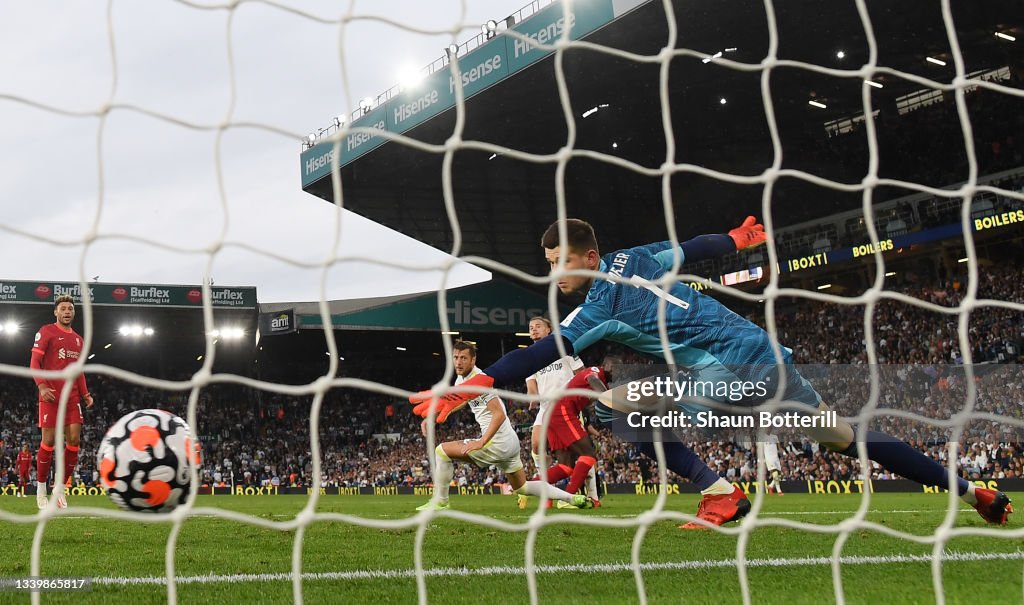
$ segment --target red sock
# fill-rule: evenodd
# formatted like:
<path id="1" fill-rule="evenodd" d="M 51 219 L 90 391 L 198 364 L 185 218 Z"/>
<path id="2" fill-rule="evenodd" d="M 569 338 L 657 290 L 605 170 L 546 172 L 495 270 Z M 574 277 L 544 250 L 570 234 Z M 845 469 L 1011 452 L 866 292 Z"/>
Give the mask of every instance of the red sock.
<path id="1" fill-rule="evenodd" d="M 591 469 L 596 463 L 596 458 L 588 456 L 580 456 L 577 461 L 572 471 L 571 479 L 566 489 L 569 494 L 575 494 L 583 485 Z"/>
<path id="2" fill-rule="evenodd" d="M 553 484 L 570 476 L 572 469 L 566 465 L 559 463 L 547 470 L 547 480 L 549 484 Z M 532 480 L 540 480 L 540 475 L 539 474 Z"/>
<path id="3" fill-rule="evenodd" d="M 37 481 L 44 484 L 48 482 L 49 475 L 52 463 L 54 448 L 41 443 L 37 455 Z"/>
<path id="4" fill-rule="evenodd" d="M 64 477 L 66 482 L 73 477 L 74 470 L 78 461 L 80 446 L 75 446 L 67 445 L 65 449 L 65 473 Z"/>

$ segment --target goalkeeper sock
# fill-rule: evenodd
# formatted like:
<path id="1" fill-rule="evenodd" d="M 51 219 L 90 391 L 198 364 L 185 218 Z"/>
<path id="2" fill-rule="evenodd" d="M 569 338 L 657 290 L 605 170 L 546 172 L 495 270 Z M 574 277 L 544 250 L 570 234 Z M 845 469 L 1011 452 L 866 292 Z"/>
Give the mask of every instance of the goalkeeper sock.
<path id="1" fill-rule="evenodd" d="M 65 470 L 64 477 L 65 483 L 73 478 L 74 469 L 77 465 L 79 455 L 80 447 L 68 445 L 65 448 L 65 460 L 64 468 Z"/>
<path id="2" fill-rule="evenodd" d="M 531 451 L 531 457 L 534 463 L 534 467 L 539 474 L 541 467 L 541 463 L 540 454 L 536 452 Z"/>
<path id="3" fill-rule="evenodd" d="M 54 450 L 53 446 L 48 446 L 44 443 L 40 443 L 40 447 L 37 453 L 37 478 L 39 489 L 41 494 L 45 494 L 48 479 L 52 464 Z"/>
<path id="4" fill-rule="evenodd" d="M 665 439 L 663 446 L 667 468 L 679 475 L 690 480 L 699 489 L 703 492 L 719 481 L 718 475 L 713 471 L 691 450 L 682 443 L 677 441 L 668 441 L 670 434 L 663 434 Z M 646 442 L 638 444 L 642 453 L 651 459 L 657 461 L 657 457 L 653 443 Z M 728 484 L 730 488 L 726 493 L 732 493 L 732 486 Z"/>
<path id="5" fill-rule="evenodd" d="M 575 494 L 583 485 L 590 471 L 596 462 L 596 459 L 590 456 L 580 456 L 577 461 L 573 469 L 570 481 L 566 489 L 569 494 Z"/>
<path id="6" fill-rule="evenodd" d="M 866 452 L 869 459 L 878 463 L 888 470 L 925 486 L 938 486 L 948 490 L 949 486 L 947 469 L 908 444 L 887 434 L 875 431 L 868 431 L 865 440 Z M 956 488 L 959 495 L 967 501 L 967 497 L 974 499 L 973 486 L 963 478 L 957 477 Z M 856 458 L 858 454 L 856 440 L 839 453 Z"/>
<path id="7" fill-rule="evenodd" d="M 550 484 L 540 481 L 528 481 L 514 492 L 518 494 L 535 496 L 540 497 L 545 495 L 549 500 L 559 500 L 567 502 L 572 502 L 573 495 Z"/>
<path id="8" fill-rule="evenodd" d="M 454 474 L 454 467 L 451 460 L 443 450 L 442 446 L 438 445 L 435 449 L 436 479 L 434 490 L 438 500 L 442 502 L 448 502 L 449 496 L 450 484 Z"/>

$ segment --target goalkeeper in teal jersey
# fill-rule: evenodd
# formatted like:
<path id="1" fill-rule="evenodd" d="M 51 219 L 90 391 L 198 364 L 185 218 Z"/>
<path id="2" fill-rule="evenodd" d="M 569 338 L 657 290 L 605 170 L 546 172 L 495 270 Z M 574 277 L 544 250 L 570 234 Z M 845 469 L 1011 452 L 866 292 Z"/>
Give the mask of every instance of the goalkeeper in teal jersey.
<path id="1" fill-rule="evenodd" d="M 613 341 L 665 360 L 667 347 L 675 364 L 696 380 L 775 384 L 780 372 L 766 331 L 726 308 L 716 300 L 675 281 L 666 288 L 658 282 L 675 264 L 711 258 L 764 243 L 767 235 L 752 216 L 727 234 L 702 235 L 674 247 L 669 241 L 620 250 L 601 257 L 593 227 L 579 219 L 566 220 L 566 241 L 560 239 L 558 222 L 549 227 L 540 241 L 553 273 L 564 267 L 556 276 L 560 292 L 586 294 L 586 300 L 560 324 L 560 340 L 567 354 L 576 354 L 601 340 Z M 696 520 L 683 528 L 704 528 L 739 519 L 749 511 L 750 504 L 743 492 L 718 476 L 670 431 L 660 432 L 667 468 L 692 481 L 703 493 Z M 867 457 L 892 472 L 925 485 L 949 488 L 947 469 L 897 438 L 875 431 L 863 431 Z M 461 386 L 482 388 L 515 383 L 562 356 L 554 334 L 526 348 L 512 351 Z M 1007 495 L 960 480 L 952 487 L 990 523 L 1004 524 L 1012 510 Z M 781 348 L 787 384 L 783 399 L 820 411 L 829 410 L 812 386 L 793 368 L 789 349 Z M 426 417 L 435 410 L 439 423 L 476 394 L 465 390 L 435 395 L 431 390 L 411 396 L 417 414 Z M 808 435 L 829 449 L 850 456 L 857 457 L 856 429 L 843 421 L 836 426 L 807 430 Z M 626 385 L 602 394 L 597 410 L 603 419 L 625 415 Z M 767 393 L 745 395 L 741 404 L 756 405 L 776 394 L 772 388 Z M 657 458 L 649 436 L 635 440 L 645 456 Z M 663 308 L 668 347 L 663 346 L 659 331 L 659 307 Z M 594 272 L 618 278 L 595 279 Z"/>

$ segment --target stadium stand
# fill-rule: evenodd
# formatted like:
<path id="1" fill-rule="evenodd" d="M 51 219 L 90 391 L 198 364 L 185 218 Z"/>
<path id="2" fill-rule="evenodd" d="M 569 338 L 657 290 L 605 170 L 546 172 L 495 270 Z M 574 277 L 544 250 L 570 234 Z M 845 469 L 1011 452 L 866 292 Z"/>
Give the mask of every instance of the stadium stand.
<path id="1" fill-rule="evenodd" d="M 216 384 L 202 390 L 198 426 L 204 450 L 203 481 L 209 485 L 253 485 L 308 486 L 312 484 L 308 434 L 310 398 L 267 394 L 236 385 Z M 379 394 L 348 389 L 331 391 L 322 407 L 320 421 L 324 471 L 319 483 L 329 486 L 421 485 L 430 482 L 418 420 L 400 403 Z M 899 398 L 883 384 L 881 407 L 913 411 L 929 417 L 947 418 L 962 407 L 966 396 L 954 316 L 928 312 L 918 307 L 883 299 L 873 316 L 879 362 L 901 369 Z M 865 364 L 863 308 L 801 301 L 784 309 L 778 321 L 780 340 L 793 349 L 797 363 Z M 102 439 L 102 431 L 124 413 L 146 405 L 185 414 L 186 395 L 156 391 L 96 375 L 92 392 L 103 394 L 101 403 L 88 412 L 81 441 L 88 452 Z M 977 422 L 968 424 L 960 465 L 962 474 L 973 479 L 1024 477 L 1024 456 L 1019 435 L 1003 433 L 1000 428 Z M 974 315 L 969 333 L 978 372 L 1024 361 L 1024 317 L 1007 309 L 987 309 Z M 14 460 L 21 443 L 38 440 L 32 383 L 7 377 L 0 384 L 1 425 L 0 486 L 14 480 Z M 779 449 L 786 480 L 845 480 L 863 473 L 856 462 L 833 455 L 807 440 L 784 442 Z M 609 432 L 602 433 L 599 477 L 606 483 L 641 483 L 656 477 L 657 467 Z M 689 444 L 721 474 L 731 480 L 752 480 L 756 471 L 756 451 L 751 443 L 710 441 Z M 842 413 L 855 414 L 867 400 L 868 381 L 851 379 L 851 372 L 812 377 L 824 397 Z M 1024 303 L 1024 286 L 1018 280 L 1021 263 L 1011 261 L 982 269 L 978 297 Z M 946 436 L 940 428 L 882 416 L 874 421 L 884 430 L 900 436 L 936 459 L 944 460 Z M 1024 410 L 1007 402 L 1021 400 L 1024 379 L 1013 373 L 980 390 L 976 409 L 1021 418 Z M 938 282 L 901 288 L 904 293 L 939 305 L 956 306 L 964 295 L 963 275 Z M 460 465 L 454 480 L 460 484 L 483 485 L 504 483 L 501 472 Z M 460 415 L 439 429 L 444 440 L 475 436 L 477 428 L 469 415 Z M 368 365 L 347 370 L 354 375 L 365 370 L 374 379 L 430 384 L 437 376 L 404 374 L 401 381 Z M 521 403 L 509 406 L 513 423 L 523 429 L 523 460 L 528 460 L 530 416 Z M 78 478 L 88 486 L 97 482 L 93 456 L 82 456 Z M 606 348 L 631 364 L 651 363 L 632 352 Z M 281 366 L 275 372 L 293 379 L 302 360 Z M 869 474 L 877 481 L 892 478 L 874 467 Z"/>

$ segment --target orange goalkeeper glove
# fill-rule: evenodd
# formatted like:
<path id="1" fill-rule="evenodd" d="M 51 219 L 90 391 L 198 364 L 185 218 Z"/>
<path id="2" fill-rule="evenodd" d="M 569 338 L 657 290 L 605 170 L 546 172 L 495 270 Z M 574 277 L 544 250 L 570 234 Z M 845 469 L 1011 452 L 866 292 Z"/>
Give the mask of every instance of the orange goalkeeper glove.
<path id="1" fill-rule="evenodd" d="M 409 397 L 409 401 L 414 404 L 413 413 L 426 419 L 429 415 L 432 400 L 437 398 L 437 422 L 442 423 L 447 419 L 448 415 L 462 407 L 469 401 L 481 395 L 477 392 L 453 392 L 440 396 L 435 396 L 432 390 L 423 390 Z M 482 387 L 491 388 L 494 384 L 494 378 L 480 373 L 461 383 L 455 388 L 468 387 Z"/>
<path id="2" fill-rule="evenodd" d="M 734 240 L 737 250 L 742 250 L 760 245 L 766 242 L 767 235 L 762 224 L 756 223 L 756 218 L 753 216 L 748 216 L 740 226 L 729 231 L 728 235 Z"/>

